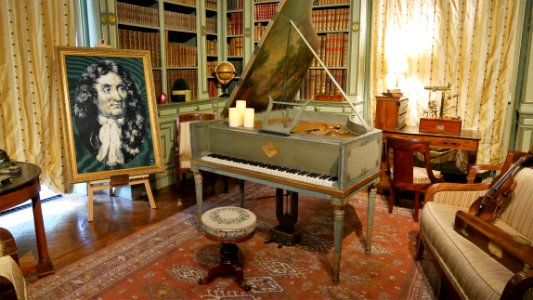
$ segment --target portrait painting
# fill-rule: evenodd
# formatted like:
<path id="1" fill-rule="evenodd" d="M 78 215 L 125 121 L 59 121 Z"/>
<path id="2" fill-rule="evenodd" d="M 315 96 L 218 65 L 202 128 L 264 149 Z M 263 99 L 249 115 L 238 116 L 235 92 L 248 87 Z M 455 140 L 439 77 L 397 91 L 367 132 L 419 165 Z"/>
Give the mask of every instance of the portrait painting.
<path id="1" fill-rule="evenodd" d="M 83 48 L 63 47 L 59 50 L 60 68 L 63 96 L 62 112 L 68 177 L 69 183 L 86 182 L 103 179 L 108 179 L 116 175 L 146 175 L 164 170 L 160 146 L 159 129 L 149 51 L 105 48 Z"/>

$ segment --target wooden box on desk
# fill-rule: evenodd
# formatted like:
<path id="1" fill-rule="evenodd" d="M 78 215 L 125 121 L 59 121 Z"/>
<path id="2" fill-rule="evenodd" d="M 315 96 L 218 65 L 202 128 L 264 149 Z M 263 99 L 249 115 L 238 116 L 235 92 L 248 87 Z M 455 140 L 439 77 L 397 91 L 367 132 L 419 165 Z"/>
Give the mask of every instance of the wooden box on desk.
<path id="1" fill-rule="evenodd" d="M 437 133 L 456 134 L 460 134 L 462 126 L 462 120 L 448 119 L 426 118 L 420 118 L 419 131 L 426 133 Z"/>
<path id="2" fill-rule="evenodd" d="M 382 95 L 378 95 L 376 98 L 376 104 L 375 127 L 379 129 L 386 130 L 398 130 L 405 126 L 406 124 L 408 98 L 404 98 L 400 96 Z"/>

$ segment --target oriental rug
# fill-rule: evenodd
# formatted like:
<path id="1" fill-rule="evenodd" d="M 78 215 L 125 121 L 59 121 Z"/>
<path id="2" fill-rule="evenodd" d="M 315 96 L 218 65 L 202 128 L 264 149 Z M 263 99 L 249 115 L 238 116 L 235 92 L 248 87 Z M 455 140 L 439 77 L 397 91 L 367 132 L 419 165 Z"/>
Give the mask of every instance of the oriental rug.
<path id="1" fill-rule="evenodd" d="M 275 243 L 265 243 L 269 230 L 277 225 L 275 214 L 275 188 L 247 183 L 245 207 L 257 214 L 257 230 L 253 238 L 239 245 L 245 277 L 253 289 L 245 293 L 236 283 L 233 277 L 222 277 L 202 286 L 196 283 L 218 259 L 218 245 L 198 232 L 195 205 L 160 222 L 148 227 L 57 271 L 55 274 L 34 282 L 28 289 L 29 299 L 263 299 L 432 299 L 432 289 L 419 262 L 414 261 L 415 239 L 419 224 L 413 221 L 411 210 L 396 207 L 393 214 L 388 214 L 385 199 L 378 195 L 374 223 L 371 255 L 364 253 L 367 211 L 367 193 L 360 193 L 352 197 L 346 210 L 339 285 L 331 282 L 333 242 L 333 214 L 331 204 L 326 200 L 299 194 L 299 215 L 297 227 L 302 233 L 302 240 L 298 245 L 280 247 Z M 237 205 L 239 196 L 237 187 L 227 193 L 212 197 L 204 202 L 204 209 L 225 205 Z"/>

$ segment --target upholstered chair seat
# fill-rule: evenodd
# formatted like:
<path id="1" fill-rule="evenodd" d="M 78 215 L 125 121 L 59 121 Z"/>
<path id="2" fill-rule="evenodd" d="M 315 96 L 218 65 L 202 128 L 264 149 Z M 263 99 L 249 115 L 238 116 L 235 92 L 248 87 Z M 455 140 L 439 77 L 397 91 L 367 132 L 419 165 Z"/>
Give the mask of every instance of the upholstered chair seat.
<path id="1" fill-rule="evenodd" d="M 484 241 L 478 245 L 475 236 L 471 238 L 465 226 L 463 232 L 454 229 L 458 211 L 468 212 L 471 205 L 488 191 L 490 183 L 467 184 L 441 183 L 431 186 L 428 190 L 425 204 L 420 217 L 420 232 L 418 236 L 418 244 L 417 259 L 421 259 L 423 250 L 427 249 L 439 270 L 438 274 L 443 274 L 440 298 L 446 298 L 449 293 L 456 293 L 449 298 L 474 299 L 533 299 L 533 269 L 529 266 L 524 265 L 524 270 L 512 271 L 501 258 L 510 259 L 511 248 L 518 252 L 529 258 L 531 251 L 525 252 L 524 248 L 518 248 L 514 243 L 533 246 L 533 220 L 531 216 L 533 211 L 533 168 L 525 167 L 517 172 L 513 178 L 516 186 L 512 192 L 512 197 L 493 222 L 482 221 L 484 230 L 491 242 Z M 512 161 L 516 160 L 517 154 L 511 152 L 501 170 L 506 170 Z"/>
<path id="2" fill-rule="evenodd" d="M 210 269 L 206 277 L 199 280 L 199 284 L 205 284 L 222 275 L 234 275 L 239 285 L 243 290 L 247 291 L 251 289 L 244 279 L 241 263 L 237 260 L 237 254 L 239 250 L 236 243 L 245 241 L 251 238 L 254 234 L 257 220 L 255 214 L 248 210 L 243 208 L 231 206 L 214 208 L 203 213 L 200 220 L 202 229 L 208 238 L 215 241 L 220 242 L 220 259 L 219 264 Z"/>
<path id="3" fill-rule="evenodd" d="M 26 281 L 18 264 L 18 258 L 15 240 L 9 231 L 3 228 L 0 228 L 0 299 L 27 299 L 26 285 Z"/>
<path id="4" fill-rule="evenodd" d="M 249 238 L 254 232 L 256 224 L 256 216 L 250 211 L 243 208 L 230 206 L 211 209 L 204 213 L 201 218 L 202 227 L 206 235 L 213 240 L 226 243 L 240 241 L 245 238 Z"/>

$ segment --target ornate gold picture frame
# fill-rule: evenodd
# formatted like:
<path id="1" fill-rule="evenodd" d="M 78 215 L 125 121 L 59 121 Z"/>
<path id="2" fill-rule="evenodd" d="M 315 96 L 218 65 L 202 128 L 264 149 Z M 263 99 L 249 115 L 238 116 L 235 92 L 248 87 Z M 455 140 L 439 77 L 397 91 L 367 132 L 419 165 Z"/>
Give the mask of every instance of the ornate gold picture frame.
<path id="1" fill-rule="evenodd" d="M 63 101 L 61 105 L 67 169 L 67 179 L 69 183 L 75 183 L 106 179 L 119 175 L 145 175 L 163 171 L 164 166 L 160 146 L 160 136 L 149 51 L 105 48 L 86 48 L 60 47 L 58 53 L 60 64 L 60 78 L 62 86 Z"/>

